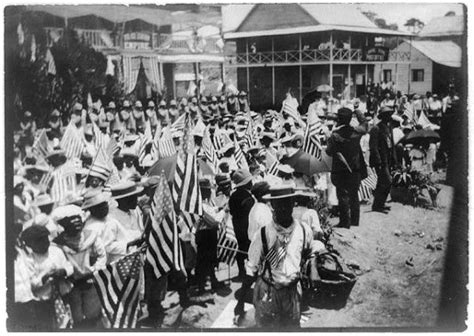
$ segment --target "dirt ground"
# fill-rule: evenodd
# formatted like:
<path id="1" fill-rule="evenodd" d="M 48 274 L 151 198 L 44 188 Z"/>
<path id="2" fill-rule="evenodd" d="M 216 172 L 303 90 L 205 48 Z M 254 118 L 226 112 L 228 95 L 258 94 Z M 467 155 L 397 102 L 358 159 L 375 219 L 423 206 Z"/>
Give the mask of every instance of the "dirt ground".
<path id="1" fill-rule="evenodd" d="M 449 217 L 449 209 L 452 193 L 449 187 L 441 186 L 442 190 L 439 196 L 439 208 L 431 210 L 390 202 L 392 209 L 388 215 L 372 212 L 369 205 L 362 205 L 361 210 L 361 226 L 348 229 L 335 228 L 330 242 L 346 261 L 357 269 L 358 279 L 345 306 L 338 310 L 311 307 L 303 313 L 302 328 L 365 328 L 369 327 L 408 328 L 433 328 L 436 320 L 440 295 L 441 281 L 446 248 Z M 240 287 L 240 283 L 230 282 L 229 288 L 202 298 L 206 307 L 192 306 L 184 310 L 179 306 L 176 293 L 170 291 L 164 303 L 167 312 L 163 328 L 189 328 L 204 329 L 211 328 L 219 319 L 221 327 L 236 328 L 229 317 L 223 312 L 233 310 L 234 293 Z M 249 310 L 243 325 L 248 327 L 253 325 L 253 310 Z M 224 280 L 229 278 L 227 267 L 218 272 L 218 279 Z M 238 272 L 235 265 L 230 269 L 231 277 Z M 337 218 L 331 218 L 332 223 L 337 224 Z"/>

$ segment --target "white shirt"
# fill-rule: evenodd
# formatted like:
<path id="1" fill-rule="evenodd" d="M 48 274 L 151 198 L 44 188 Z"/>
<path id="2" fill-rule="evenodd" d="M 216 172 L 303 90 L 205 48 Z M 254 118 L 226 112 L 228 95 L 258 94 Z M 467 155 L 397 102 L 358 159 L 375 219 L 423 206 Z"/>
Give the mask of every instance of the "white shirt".
<path id="1" fill-rule="evenodd" d="M 137 207 L 138 208 L 125 212 L 118 208 L 111 208 L 110 211 L 109 216 L 114 219 L 117 220 L 125 231 L 129 240 L 129 241 L 139 239 L 144 231 L 143 216 L 141 210 Z"/>
<path id="2" fill-rule="evenodd" d="M 103 242 L 107 256 L 107 264 L 108 264 L 119 259 L 127 254 L 127 245 L 130 240 L 133 240 L 128 237 L 128 233 L 117 220 L 108 215 L 106 218 L 101 220 L 92 217 L 87 220 L 83 230 L 91 230 L 97 232 L 100 236 Z"/>
<path id="3" fill-rule="evenodd" d="M 42 277 L 52 270 L 64 269 L 67 276 L 71 276 L 74 270 L 72 264 L 67 259 L 63 251 L 55 245 L 50 245 L 48 252 L 43 255 L 40 255 L 33 252 L 32 257 L 34 270 L 31 282 L 32 288 L 36 298 L 42 301 L 52 299 L 53 289 L 52 283 L 49 279 L 44 285 L 42 282 Z"/>
<path id="4" fill-rule="evenodd" d="M 289 236 L 286 255 L 277 269 L 272 268 L 272 277 L 275 283 L 283 285 L 287 285 L 295 280 L 299 275 L 304 240 L 307 248 L 311 248 L 312 234 L 309 230 L 305 230 L 306 237 L 304 237 L 303 229 L 301 225 L 295 221 L 290 227 L 284 228 L 276 224 L 272 221 L 270 225 L 265 226 L 268 250 L 275 244 L 276 239 L 282 239 Z M 250 245 L 248 253 L 248 260 L 246 266 L 247 275 L 255 275 L 258 271 L 261 275 L 263 271 L 263 248 L 261 236 L 261 229 L 256 233 Z"/>
<path id="5" fill-rule="evenodd" d="M 248 236 L 250 240 L 252 240 L 256 232 L 260 230 L 264 225 L 268 225 L 272 223 L 272 217 L 273 217 L 271 209 L 264 203 L 256 202 L 251 209 L 249 213 L 249 217 Z"/>
<path id="6" fill-rule="evenodd" d="M 300 206 L 296 206 L 293 210 L 293 218 L 297 221 L 304 225 L 314 233 L 322 233 L 322 231 L 318 214 L 316 210 Z"/>

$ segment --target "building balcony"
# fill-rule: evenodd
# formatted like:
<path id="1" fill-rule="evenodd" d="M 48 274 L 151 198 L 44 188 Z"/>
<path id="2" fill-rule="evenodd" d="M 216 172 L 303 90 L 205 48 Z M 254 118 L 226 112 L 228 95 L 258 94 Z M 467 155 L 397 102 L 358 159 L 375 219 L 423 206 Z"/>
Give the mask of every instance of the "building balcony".
<path id="1" fill-rule="evenodd" d="M 370 57 L 364 53 L 362 49 L 353 49 L 333 48 L 331 54 L 331 49 L 310 49 L 282 51 L 273 51 L 249 53 L 238 53 L 231 55 L 226 55 L 225 60 L 226 66 L 236 67 L 257 66 L 271 65 L 271 66 L 294 65 L 302 64 L 300 65 L 339 63 L 359 63 L 364 64 L 369 63 L 388 62 L 405 63 L 410 61 L 410 52 L 385 51 L 385 54 L 371 54 Z"/>
<path id="2" fill-rule="evenodd" d="M 220 37 L 193 38 L 193 37 L 184 35 L 143 32 L 134 32 L 130 33 L 113 35 L 111 31 L 102 30 L 80 29 L 75 29 L 79 37 L 96 50 L 101 51 L 109 51 L 122 52 L 131 51 L 156 52 L 162 54 L 209 54 L 222 55 L 223 51 L 219 46 Z M 48 45 L 52 45 L 54 41 L 63 36 L 64 29 L 60 28 L 55 28 L 45 27 Z"/>

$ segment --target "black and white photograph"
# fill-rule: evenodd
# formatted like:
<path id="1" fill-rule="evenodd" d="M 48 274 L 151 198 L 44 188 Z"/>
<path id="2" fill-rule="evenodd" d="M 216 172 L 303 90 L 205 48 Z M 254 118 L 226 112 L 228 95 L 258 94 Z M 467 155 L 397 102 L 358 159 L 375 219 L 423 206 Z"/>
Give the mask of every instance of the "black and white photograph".
<path id="1" fill-rule="evenodd" d="M 469 299 L 469 165 L 468 4 L 459 2 L 203 2 L 106 2 L 69 4 L 49 1 L 3 4 L 3 164 L 4 264 L 6 287 L 2 318 L 6 332 L 467 332 Z"/>

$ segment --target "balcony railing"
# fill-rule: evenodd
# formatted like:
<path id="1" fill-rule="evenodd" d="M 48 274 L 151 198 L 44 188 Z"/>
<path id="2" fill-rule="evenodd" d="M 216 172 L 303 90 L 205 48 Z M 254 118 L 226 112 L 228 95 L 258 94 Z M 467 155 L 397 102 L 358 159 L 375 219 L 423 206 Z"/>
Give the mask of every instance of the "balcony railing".
<path id="1" fill-rule="evenodd" d="M 297 63 L 304 64 L 335 62 L 371 62 L 364 60 L 364 58 L 362 49 L 350 49 L 336 48 L 332 50 L 332 58 L 330 49 L 312 49 L 281 51 L 270 51 L 250 53 L 239 53 L 226 56 L 226 64 L 235 66 L 244 65 L 269 64 Z M 394 62 L 406 62 L 410 61 L 410 52 L 404 52 L 390 51 L 390 53 L 387 61 Z"/>
<path id="2" fill-rule="evenodd" d="M 95 49 L 100 50 L 107 48 L 116 49 L 153 50 L 164 52 L 191 53 L 204 53 L 221 54 L 222 50 L 218 46 L 219 37 L 208 37 L 194 40 L 188 36 L 182 36 L 170 34 L 164 34 L 141 32 L 127 33 L 122 37 L 122 41 L 117 36 L 113 37 L 110 31 L 100 30 L 76 29 L 78 36 Z M 51 46 L 55 39 L 62 37 L 64 31 L 63 28 L 56 28 L 46 27 L 45 30 L 47 37 L 47 44 Z"/>

